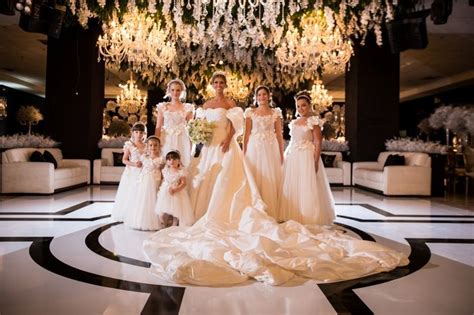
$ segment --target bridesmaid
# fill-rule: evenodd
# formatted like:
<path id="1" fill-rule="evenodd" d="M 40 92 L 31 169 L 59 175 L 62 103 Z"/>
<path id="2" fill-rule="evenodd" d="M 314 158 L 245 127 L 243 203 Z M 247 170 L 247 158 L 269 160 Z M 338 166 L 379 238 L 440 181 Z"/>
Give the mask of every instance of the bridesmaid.
<path id="1" fill-rule="evenodd" d="M 186 93 L 186 88 L 183 82 L 179 79 L 174 79 L 168 83 L 166 97 L 170 97 L 170 102 L 162 102 L 157 105 L 157 123 L 155 131 L 155 135 L 162 140 L 162 152 L 165 154 L 171 151 L 176 150 L 180 152 L 182 162 L 185 167 L 189 165 L 191 157 L 191 143 L 186 128 L 187 122 L 193 118 L 194 112 L 194 106 L 191 104 L 181 102 L 185 99 Z"/>
<path id="2" fill-rule="evenodd" d="M 327 225 L 331 224 L 335 218 L 334 202 L 326 175 L 320 156 L 322 137 L 321 131 L 322 123 L 318 117 L 313 115 L 310 95 L 305 90 L 296 94 L 295 99 L 296 110 L 299 117 L 289 123 L 291 140 L 285 152 L 285 159 L 283 169 L 282 189 L 280 193 L 279 212 L 280 221 L 294 220 L 303 224 L 316 224 Z"/>
<path id="3" fill-rule="evenodd" d="M 254 101 L 258 104 L 258 108 L 247 108 L 244 114 L 245 118 L 245 129 L 243 149 L 245 156 L 262 198 L 267 206 L 267 213 L 274 218 L 278 220 L 278 200 L 281 177 L 281 166 L 283 160 L 282 114 L 280 108 L 270 108 L 271 94 L 269 88 L 265 86 L 258 86 L 255 91 Z"/>

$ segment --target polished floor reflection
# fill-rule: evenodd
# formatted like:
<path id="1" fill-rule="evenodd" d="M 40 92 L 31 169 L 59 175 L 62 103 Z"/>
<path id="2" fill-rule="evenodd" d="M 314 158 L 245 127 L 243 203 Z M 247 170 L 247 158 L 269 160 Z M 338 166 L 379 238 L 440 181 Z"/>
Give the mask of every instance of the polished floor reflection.
<path id="1" fill-rule="evenodd" d="M 214 288 L 210 287 L 182 286 L 164 282 L 150 274 L 149 265 L 141 250 L 142 241 L 152 233 L 131 230 L 109 218 L 117 186 L 90 186 L 50 196 L 0 196 L 0 314 L 234 314 L 335 314 L 342 313 L 367 314 L 473 314 L 474 308 L 474 200 L 461 195 L 444 198 L 388 198 L 358 189 L 334 187 L 338 226 L 357 237 L 378 242 L 399 250 L 410 256 L 410 264 L 392 271 L 349 281 L 326 283 L 297 278 L 284 286 L 274 287 L 252 281 L 236 286 Z"/>

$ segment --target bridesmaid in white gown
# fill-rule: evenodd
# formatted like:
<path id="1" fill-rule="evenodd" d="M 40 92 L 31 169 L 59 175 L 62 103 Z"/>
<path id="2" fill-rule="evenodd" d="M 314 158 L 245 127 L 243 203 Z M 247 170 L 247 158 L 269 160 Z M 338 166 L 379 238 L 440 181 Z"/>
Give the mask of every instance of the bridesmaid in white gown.
<path id="1" fill-rule="evenodd" d="M 313 224 L 326 225 L 331 224 L 335 218 L 334 202 L 322 161 L 320 157 L 322 137 L 321 130 L 322 124 L 318 117 L 313 116 L 310 95 L 305 91 L 297 93 L 295 97 L 297 114 L 301 116 L 289 124 L 291 140 L 285 152 L 285 159 L 283 170 L 282 188 L 280 194 L 280 221 L 294 220 L 303 224 Z"/>
<path id="2" fill-rule="evenodd" d="M 265 213 L 265 206 L 260 197 L 248 166 L 234 137 L 242 132 L 242 110 L 234 106 L 234 102 L 224 97 L 223 91 L 226 84 L 225 74 L 218 73 L 213 76 L 212 84 L 218 96 L 205 104 L 203 112 L 198 114 L 215 123 L 212 140 L 204 146 L 199 159 L 191 164 L 192 177 L 191 192 L 195 214 L 202 217 L 191 227 L 170 227 L 153 234 L 143 245 L 144 252 L 152 264 L 151 270 L 154 274 L 167 281 L 200 285 L 228 285 L 245 282 L 250 278 L 272 285 L 281 285 L 296 276 L 326 281 L 330 280 L 349 279 L 389 270 L 408 263 L 406 256 L 376 243 L 356 239 L 339 231 L 317 226 L 304 226 L 292 220 L 280 225 Z"/>
<path id="3" fill-rule="evenodd" d="M 268 87 L 264 86 L 258 86 L 255 91 L 255 100 L 258 105 L 258 108 L 247 108 L 244 114 L 245 120 L 245 129 L 243 149 L 246 159 L 263 200 L 267 206 L 267 214 L 278 220 L 278 203 L 281 175 L 281 166 L 283 162 L 282 114 L 280 108 L 270 108 L 270 91 Z"/>
<path id="4" fill-rule="evenodd" d="M 174 79 L 167 84 L 167 93 L 166 97 L 170 97 L 170 102 L 165 102 L 157 104 L 157 123 L 155 131 L 155 135 L 161 139 L 162 145 L 162 151 L 164 155 L 172 150 L 176 150 L 180 152 L 182 157 L 181 161 L 186 168 L 189 165 L 191 156 L 191 143 L 186 128 L 187 123 L 194 115 L 194 105 L 187 103 L 183 103 L 181 100 L 185 99 L 186 89 L 184 82 L 178 79 Z"/>

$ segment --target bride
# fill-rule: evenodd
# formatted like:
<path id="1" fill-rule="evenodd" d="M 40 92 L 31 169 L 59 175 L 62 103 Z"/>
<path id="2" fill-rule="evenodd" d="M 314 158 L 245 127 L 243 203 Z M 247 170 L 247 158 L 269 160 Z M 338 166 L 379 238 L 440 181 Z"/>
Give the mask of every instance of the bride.
<path id="1" fill-rule="evenodd" d="M 190 164 L 191 199 L 196 218 L 201 218 L 191 227 L 171 227 L 157 232 L 143 243 L 144 252 L 152 264 L 151 272 L 167 281 L 200 285 L 229 285 L 244 282 L 251 278 L 272 285 L 280 285 L 297 276 L 326 281 L 346 280 L 390 270 L 408 263 L 406 256 L 376 243 L 357 239 L 329 226 L 304 226 L 291 220 L 280 225 L 264 211 L 266 207 L 261 199 L 251 174 L 235 138 L 242 133 L 243 113 L 232 100 L 225 97 L 226 77 L 224 73 L 218 72 L 212 76 L 211 82 L 217 96 L 205 103 L 202 111 L 195 114 L 215 124 L 212 140 L 203 149 L 199 158 Z"/>

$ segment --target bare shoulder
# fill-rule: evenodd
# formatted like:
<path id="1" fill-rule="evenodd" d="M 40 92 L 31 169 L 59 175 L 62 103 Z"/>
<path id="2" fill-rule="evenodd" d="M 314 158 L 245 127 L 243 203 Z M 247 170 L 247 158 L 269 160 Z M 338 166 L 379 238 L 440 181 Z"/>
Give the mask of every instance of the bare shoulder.
<path id="1" fill-rule="evenodd" d="M 232 99 L 228 98 L 226 100 L 226 106 L 228 109 L 232 108 L 236 106 L 236 102 Z"/>

